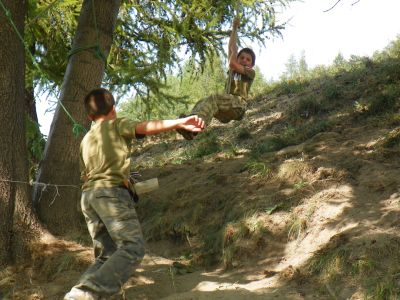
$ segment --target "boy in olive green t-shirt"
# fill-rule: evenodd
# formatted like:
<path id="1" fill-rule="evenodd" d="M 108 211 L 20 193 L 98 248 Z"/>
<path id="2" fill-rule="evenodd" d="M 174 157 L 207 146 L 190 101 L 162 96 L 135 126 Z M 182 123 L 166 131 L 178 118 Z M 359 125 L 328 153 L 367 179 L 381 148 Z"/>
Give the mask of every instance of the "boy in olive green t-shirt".
<path id="1" fill-rule="evenodd" d="M 215 94 L 202 99 L 196 103 L 190 114 L 191 115 L 197 115 L 203 119 L 206 126 L 210 123 L 213 117 L 223 123 L 227 123 L 232 120 L 242 120 L 246 109 L 249 90 L 253 82 L 255 76 L 255 72 L 253 68 L 255 64 L 255 53 L 249 48 L 243 48 L 238 53 L 237 42 L 237 32 L 240 22 L 239 18 L 235 18 L 233 22 L 231 34 L 228 46 L 229 70 L 224 93 L 220 94 Z M 181 134 L 186 140 L 192 140 L 197 133 L 187 131 L 183 129 L 177 129 L 177 132 Z"/>
<path id="2" fill-rule="evenodd" d="M 128 181 L 130 170 L 130 140 L 175 129 L 183 129 L 189 132 L 201 132 L 204 127 L 202 119 L 195 116 L 173 120 L 157 120 L 141 122 L 140 123 L 123 118 L 117 118 L 115 108 L 115 102 L 111 93 L 105 89 L 95 89 L 88 94 L 85 99 L 85 107 L 89 117 L 94 123 L 83 139 L 80 146 L 80 157 L 81 177 L 83 181 L 81 203 L 82 210 L 93 242 L 95 261 L 80 278 L 77 284 L 65 295 L 64 300 L 76 300 L 80 299 L 91 300 L 101 299 L 101 297 L 108 297 L 119 292 L 123 284 L 128 280 L 134 269 L 141 261 L 145 253 L 143 237 L 132 199 L 128 190 Z"/>

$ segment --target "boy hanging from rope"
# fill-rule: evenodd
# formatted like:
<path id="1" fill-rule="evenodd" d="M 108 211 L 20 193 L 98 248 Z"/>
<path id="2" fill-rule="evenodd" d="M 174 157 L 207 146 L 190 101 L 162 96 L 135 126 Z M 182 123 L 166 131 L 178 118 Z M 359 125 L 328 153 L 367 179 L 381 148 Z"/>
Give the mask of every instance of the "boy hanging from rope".
<path id="1" fill-rule="evenodd" d="M 225 84 L 225 92 L 221 94 L 214 94 L 202 99 L 196 103 L 190 114 L 191 115 L 197 115 L 203 119 L 206 126 L 210 123 L 213 117 L 226 124 L 232 120 L 241 120 L 245 113 L 250 88 L 255 76 L 255 72 L 253 68 L 255 64 L 255 53 L 249 48 L 243 48 L 238 53 L 237 40 L 237 30 L 240 24 L 240 19 L 236 16 L 233 21 L 231 34 L 228 46 L 229 72 L 227 80 Z M 181 128 L 176 130 L 187 140 L 192 140 L 197 134 L 197 132 L 190 132 Z"/>
<path id="2" fill-rule="evenodd" d="M 95 89 L 86 96 L 84 103 L 88 116 L 94 123 L 81 142 L 80 153 L 81 178 L 83 179 L 81 205 L 87 226 L 93 242 L 95 261 L 81 277 L 76 285 L 65 295 L 64 300 L 95 300 L 109 297 L 119 292 L 122 286 L 128 279 L 145 254 L 144 242 L 139 222 L 129 190 L 130 156 L 130 142 L 146 135 L 155 134 L 181 128 L 191 132 L 201 132 L 204 127 L 203 121 L 195 115 L 174 120 L 155 120 L 140 122 L 133 121 L 125 118 L 117 118 L 114 99 L 111 93 L 105 89 Z"/>

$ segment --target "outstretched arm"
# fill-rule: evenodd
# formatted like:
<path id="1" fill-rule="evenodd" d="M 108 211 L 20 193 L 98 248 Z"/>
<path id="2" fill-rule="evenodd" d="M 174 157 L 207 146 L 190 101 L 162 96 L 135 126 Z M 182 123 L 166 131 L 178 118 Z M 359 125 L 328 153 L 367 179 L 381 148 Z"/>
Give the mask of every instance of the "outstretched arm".
<path id="1" fill-rule="evenodd" d="M 145 121 L 137 124 L 135 130 L 136 134 L 141 135 L 148 135 L 155 134 L 172 130 L 180 128 L 192 132 L 201 132 L 204 128 L 204 121 L 196 115 L 193 115 L 188 117 L 172 120 L 159 120 Z"/>
<path id="2" fill-rule="evenodd" d="M 232 24 L 232 29 L 228 45 L 228 56 L 229 60 L 230 60 L 232 56 L 237 57 L 238 50 L 237 43 L 237 30 L 240 24 L 240 19 L 237 17 L 235 17 Z"/>
<path id="3" fill-rule="evenodd" d="M 245 66 L 241 65 L 238 61 L 238 57 L 237 34 L 237 30 L 240 24 L 240 19 L 236 16 L 233 21 L 231 34 L 228 46 L 229 68 L 231 70 L 238 73 L 245 74 L 246 74 Z"/>

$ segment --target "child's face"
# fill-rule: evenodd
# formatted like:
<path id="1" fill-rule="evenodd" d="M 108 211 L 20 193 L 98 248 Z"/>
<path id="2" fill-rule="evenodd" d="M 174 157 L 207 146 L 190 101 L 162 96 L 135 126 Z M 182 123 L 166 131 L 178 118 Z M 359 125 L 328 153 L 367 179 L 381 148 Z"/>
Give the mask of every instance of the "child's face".
<path id="1" fill-rule="evenodd" d="M 245 52 L 243 52 L 238 56 L 238 60 L 239 64 L 240 64 L 247 67 L 252 68 L 252 56 L 249 54 Z"/>

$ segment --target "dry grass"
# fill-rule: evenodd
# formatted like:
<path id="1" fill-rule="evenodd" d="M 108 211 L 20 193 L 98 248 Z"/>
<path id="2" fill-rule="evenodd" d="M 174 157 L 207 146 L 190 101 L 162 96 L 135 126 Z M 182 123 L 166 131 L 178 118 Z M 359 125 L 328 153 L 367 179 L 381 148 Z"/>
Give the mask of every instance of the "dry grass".
<path id="1" fill-rule="evenodd" d="M 287 256 L 295 257 L 297 253 L 288 253 L 291 245 L 300 244 L 315 225 L 323 225 L 334 237 L 316 251 L 300 266 L 286 266 L 281 273 L 282 280 L 296 279 L 300 282 L 298 289 L 307 288 L 313 293 L 323 292 L 326 298 L 347 299 L 357 292 L 364 299 L 398 299 L 400 295 L 400 241 L 393 229 L 399 224 L 394 222 L 381 226 L 376 223 L 383 211 L 382 199 L 397 186 L 395 167 L 398 162 L 399 130 L 400 120 L 396 113 L 399 107 L 399 60 L 389 59 L 379 62 L 358 58 L 339 71 L 320 70 L 322 76 L 314 78 L 289 79 L 270 87 L 268 96 L 258 97 L 248 113 L 247 120 L 221 125 L 216 123 L 190 143 L 170 134 L 144 142 L 134 154 L 135 168 L 146 174 L 160 177 L 160 190 L 146 196 L 139 202 L 138 211 L 148 243 L 168 241 L 171 246 L 157 249 L 159 255 L 183 260 L 194 266 L 222 266 L 226 269 L 238 267 L 250 261 L 270 259 Z M 46 283 L 67 272 L 83 270 L 90 262 L 91 252 L 79 244 L 63 243 L 33 246 L 32 267 Z M 14 297 L 18 270 L 5 269 L 0 274 L 0 298 Z M 335 234 L 344 223 L 362 223 L 365 215 L 370 223 L 362 232 L 354 230 L 347 236 Z M 327 220 L 322 212 L 315 213 L 322 203 L 333 210 L 342 206 L 342 201 L 347 204 L 336 218 Z M 335 188 L 340 183 L 350 186 L 353 193 L 352 197 L 337 195 Z M 170 280 L 175 287 L 178 272 L 170 267 Z M 29 293 L 40 300 L 43 293 L 39 287 Z M 84 237 L 72 237 L 84 245 L 90 244 Z M 374 145 L 366 130 L 374 130 L 373 139 L 378 141 Z M 376 155 L 385 151 L 392 151 L 392 156 Z M 394 175 L 387 179 L 385 173 L 390 168 Z M 324 194 L 320 191 L 330 188 L 335 192 Z M 385 163 L 385 169 L 380 169 L 380 163 Z"/>

